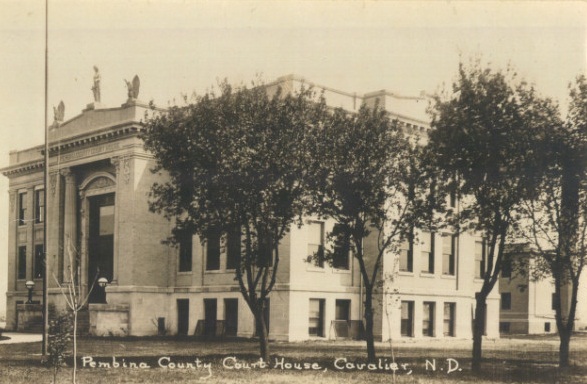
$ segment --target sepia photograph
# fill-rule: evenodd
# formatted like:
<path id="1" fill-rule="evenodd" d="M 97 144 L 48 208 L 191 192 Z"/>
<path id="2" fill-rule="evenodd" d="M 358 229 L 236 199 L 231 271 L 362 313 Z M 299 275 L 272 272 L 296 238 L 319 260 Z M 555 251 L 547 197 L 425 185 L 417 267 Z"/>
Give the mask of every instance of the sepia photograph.
<path id="1" fill-rule="evenodd" d="M 0 0 L 0 382 L 5 383 L 456 383 L 587 383 L 587 4 L 579 1 L 285 0 Z"/>

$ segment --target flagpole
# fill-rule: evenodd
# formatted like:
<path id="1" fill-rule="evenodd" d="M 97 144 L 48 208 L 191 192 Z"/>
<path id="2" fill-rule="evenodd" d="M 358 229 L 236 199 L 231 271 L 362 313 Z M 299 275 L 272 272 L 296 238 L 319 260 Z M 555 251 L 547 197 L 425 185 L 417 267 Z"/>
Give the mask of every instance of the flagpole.
<path id="1" fill-rule="evenodd" d="M 49 161 L 48 123 L 48 0 L 45 0 L 45 68 L 44 97 L 45 101 L 44 114 L 44 166 L 44 204 L 43 221 L 44 219 L 43 240 L 44 269 L 43 278 L 43 294 L 42 309 L 43 313 L 42 342 L 42 355 L 46 357 L 48 349 L 48 328 L 49 323 L 48 314 L 48 255 L 47 232 L 48 219 L 47 214 L 49 205 L 48 202 L 48 197 Z"/>

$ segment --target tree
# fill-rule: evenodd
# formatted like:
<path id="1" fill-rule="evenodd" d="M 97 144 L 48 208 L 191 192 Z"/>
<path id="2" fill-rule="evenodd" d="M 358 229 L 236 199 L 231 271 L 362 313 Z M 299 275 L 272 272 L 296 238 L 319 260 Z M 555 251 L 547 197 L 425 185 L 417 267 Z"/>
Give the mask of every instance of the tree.
<path id="1" fill-rule="evenodd" d="M 533 87 L 522 81 L 509 69 L 505 71 L 493 71 L 476 63 L 468 67 L 460 64 L 457 81 L 452 85 L 452 94 L 436 95 L 430 110 L 432 116 L 429 151 L 436 165 L 447 175 L 453 175 L 447 185 L 461 197 L 462 208 L 459 213 L 456 222 L 460 230 L 472 229 L 481 233 L 489 243 L 488 256 L 481 289 L 477 292 L 473 334 L 473 352 L 472 367 L 474 371 L 481 371 L 482 339 L 485 324 L 486 300 L 498 280 L 502 267 L 505 243 L 520 219 L 517 211 L 522 201 L 533 196 L 536 192 L 541 170 L 546 159 L 541 152 L 541 145 L 548 129 L 558 120 L 557 108 L 550 100 L 539 97 Z"/>
<path id="2" fill-rule="evenodd" d="M 68 351 L 68 345 L 71 339 L 72 327 L 70 313 L 60 314 L 57 313 L 54 306 L 51 306 L 49 312 L 50 317 L 48 335 L 48 355 L 47 364 L 53 369 L 53 384 L 57 383 L 57 375 L 59 371 L 65 364 L 66 355 Z"/>
<path id="3" fill-rule="evenodd" d="M 520 232 L 535 248 L 535 261 L 533 270 L 529 271 L 535 279 L 550 277 L 554 279 L 556 324 L 560 341 L 559 354 L 559 367 L 569 366 L 569 350 L 571 338 L 574 327 L 580 278 L 587 260 L 587 119 L 587 79 L 580 75 L 570 93 L 571 101 L 566 123 L 557 125 L 546 139 L 546 151 L 543 152 L 550 160 L 545 169 L 545 175 L 539 188 L 540 193 L 524 205 L 523 214 L 528 220 Z"/>
<path id="4" fill-rule="evenodd" d="M 72 345 L 73 368 L 72 371 L 72 384 L 77 384 L 77 351 L 78 313 L 86 307 L 91 293 L 94 288 L 95 284 L 98 279 L 98 271 L 91 284 L 88 292 L 84 294 L 80 277 L 81 265 L 79 254 L 72 243 L 70 238 L 67 237 L 64 252 L 68 259 L 67 269 L 68 273 L 68 282 L 64 282 L 60 283 L 56 276 L 52 275 L 66 303 L 66 308 L 71 317 Z"/>
<path id="5" fill-rule="evenodd" d="M 311 150 L 307 133 L 312 126 L 318 125 L 327 110 L 323 101 L 315 102 L 313 91 L 306 89 L 284 95 L 279 88 L 272 96 L 265 86 L 242 87 L 236 90 L 224 82 L 220 87 L 220 94 L 209 93 L 184 107 L 174 106 L 165 113 L 148 119 L 143 137 L 145 148 L 154 155 L 156 162 L 153 172 L 167 171 L 168 182 L 154 184 L 151 191 L 150 209 L 176 221 L 173 233 L 175 240 L 181 233 L 196 234 L 210 247 L 221 236 L 226 247 L 231 247 L 230 234 L 241 236 L 241 246 L 236 242 L 235 278 L 238 282 L 242 295 L 253 314 L 260 343 L 260 355 L 266 362 L 269 358 L 267 326 L 264 315 L 266 302 L 277 280 L 280 257 L 279 243 L 290 227 L 303 213 Z"/>
<path id="6" fill-rule="evenodd" d="M 337 224 L 328 236 L 334 244 L 333 251 L 325 251 L 325 258 L 332 261 L 337 250 L 350 248 L 358 263 L 364 288 L 364 307 L 365 333 L 368 361 L 376 361 L 374 342 L 374 316 L 373 295 L 382 279 L 384 255 L 397 250 L 401 241 L 408 236 L 417 219 L 424 219 L 425 215 L 419 214 L 417 209 L 424 206 L 425 199 L 420 198 L 432 179 L 422 166 L 421 148 L 415 140 L 410 141 L 403 133 L 400 126 L 390 120 L 388 114 L 380 107 L 370 108 L 363 105 L 356 115 L 340 109 L 335 110 L 315 132 L 316 142 L 320 149 L 316 151 L 316 163 L 312 187 L 313 212 L 321 216 L 334 219 Z"/>

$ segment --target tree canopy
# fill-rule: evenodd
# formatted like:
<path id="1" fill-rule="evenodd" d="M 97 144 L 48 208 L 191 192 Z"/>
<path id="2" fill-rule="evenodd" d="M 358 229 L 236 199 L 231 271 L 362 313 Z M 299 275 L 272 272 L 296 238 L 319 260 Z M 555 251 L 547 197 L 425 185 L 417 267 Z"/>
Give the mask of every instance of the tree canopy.
<path id="1" fill-rule="evenodd" d="M 543 152 L 548 149 L 544 139 L 558 119 L 558 107 L 549 99 L 540 97 L 532 86 L 522 80 L 510 69 L 503 71 L 495 71 L 476 63 L 470 66 L 460 65 L 457 79 L 452 86 L 452 92 L 436 96 L 430 111 L 432 116 L 429 151 L 437 166 L 452 178 L 448 184 L 462 199 L 456 222 L 461 229 L 473 229 L 482 233 L 489 243 L 488 257 L 481 289 L 478 293 L 475 315 L 473 354 L 473 370 L 479 370 L 481 363 L 481 341 L 485 318 L 486 299 L 497 281 L 501 270 L 506 240 L 520 220 L 518 209 L 523 200 L 536 195 L 547 157 Z"/>
<path id="2" fill-rule="evenodd" d="M 365 289 L 365 326 L 368 358 L 371 362 L 376 358 L 373 340 L 373 292 L 382 278 L 382 263 L 385 253 L 397 250 L 402 239 L 409 235 L 411 228 L 426 217 L 424 207 L 432 178 L 423 167 L 421 148 L 416 139 L 407 137 L 397 121 L 392 121 L 386 111 L 378 107 L 373 108 L 363 105 L 355 115 L 341 109 L 335 110 L 326 120 L 317 134 L 316 142 L 318 146 L 316 171 L 311 189 L 313 206 L 312 211 L 318 215 L 334 219 L 337 224 L 330 237 L 335 244 L 334 249 L 352 249 L 353 256 L 357 260 Z M 340 246 L 348 243 L 348 247 Z"/>
<path id="3" fill-rule="evenodd" d="M 143 137 L 145 148 L 155 155 L 156 165 L 154 172 L 166 171 L 169 180 L 152 186 L 150 208 L 175 221 L 174 238 L 184 232 L 198 234 L 204 242 L 213 233 L 241 232 L 243 246 L 237 263 L 236 276 L 242 294 L 254 314 L 261 343 L 261 357 L 268 359 L 266 329 L 263 316 L 265 302 L 276 281 L 279 262 L 279 242 L 304 210 L 308 176 L 311 171 L 312 143 L 309 132 L 321 122 L 326 111 L 325 103 L 309 89 L 285 94 L 279 89 L 271 93 L 265 85 L 236 89 L 223 82 L 218 95 L 209 93 L 185 107 L 174 107 L 148 121 Z"/>

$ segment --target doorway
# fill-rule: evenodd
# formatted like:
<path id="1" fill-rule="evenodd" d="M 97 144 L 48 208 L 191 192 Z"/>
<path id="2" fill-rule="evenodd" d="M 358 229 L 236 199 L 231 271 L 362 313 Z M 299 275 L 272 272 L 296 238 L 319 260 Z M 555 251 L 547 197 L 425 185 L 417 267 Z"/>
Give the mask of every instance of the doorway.
<path id="1" fill-rule="evenodd" d="M 217 312 L 217 299 L 204 299 L 204 336 L 215 336 L 216 332 Z"/>
<path id="2" fill-rule="evenodd" d="M 225 336 L 237 336 L 238 326 L 238 299 L 224 299 L 225 315 L 224 314 L 225 324 Z"/>
<path id="3" fill-rule="evenodd" d="M 188 334 L 189 322 L 189 299 L 177 299 L 177 307 L 178 335 L 182 336 L 186 336 Z"/>
<path id="4" fill-rule="evenodd" d="M 89 197 L 89 227 L 88 250 L 88 282 L 90 286 L 100 277 L 105 277 L 110 283 L 113 278 L 114 234 L 114 193 Z M 95 284 L 89 298 L 89 303 L 106 303 L 105 290 Z"/>

